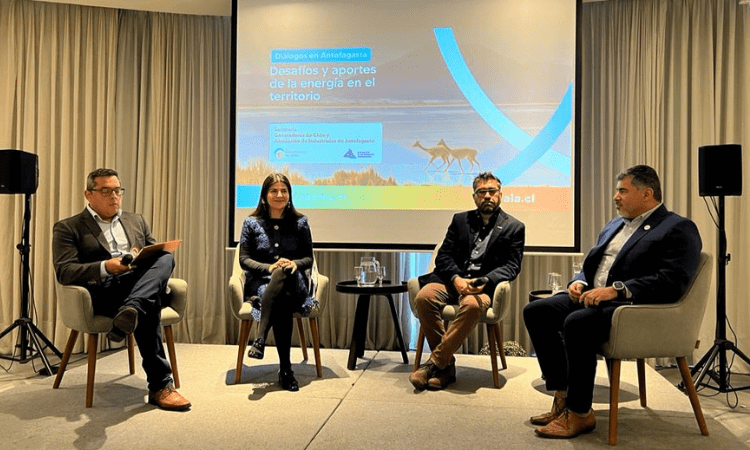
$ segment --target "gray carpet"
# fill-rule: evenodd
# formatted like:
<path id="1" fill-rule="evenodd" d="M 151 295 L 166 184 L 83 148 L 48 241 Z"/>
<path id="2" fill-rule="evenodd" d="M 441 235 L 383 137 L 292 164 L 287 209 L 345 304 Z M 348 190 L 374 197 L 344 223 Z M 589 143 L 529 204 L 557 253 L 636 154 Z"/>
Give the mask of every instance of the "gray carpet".
<path id="1" fill-rule="evenodd" d="M 406 378 L 412 366 L 402 364 L 399 352 L 367 352 L 354 371 L 346 370 L 347 350 L 322 350 L 323 378 L 316 378 L 313 360 L 301 364 L 301 349 L 295 348 L 292 355 L 301 388 L 297 393 L 282 391 L 277 384 L 275 348 L 268 348 L 265 361 L 246 360 L 240 385 L 233 385 L 236 346 L 177 344 L 177 355 L 182 383 L 181 393 L 193 402 L 192 411 L 180 413 L 162 411 L 146 403 L 145 376 L 139 367 L 135 375 L 128 375 L 126 351 L 105 352 L 98 358 L 93 408 L 84 408 L 86 367 L 84 355 L 75 355 L 59 390 L 51 389 L 53 378 L 34 375 L 31 365 L 14 364 L 9 373 L 0 374 L 0 431 L 4 448 L 33 449 L 47 448 L 64 449 L 381 449 L 572 448 L 607 448 L 608 388 L 604 367 L 601 363 L 594 404 L 598 426 L 593 432 L 572 440 L 546 440 L 536 437 L 527 417 L 548 410 L 552 398 L 543 390 L 535 358 L 508 358 L 508 368 L 500 372 L 501 389 L 493 389 L 488 356 L 458 355 L 458 382 L 443 392 L 416 392 Z M 713 417 L 721 413 L 705 409 L 710 436 L 701 436 L 687 398 L 663 377 L 647 366 L 648 409 L 639 407 L 634 363 L 624 362 L 623 367 L 618 447 L 623 449 L 708 448 L 713 450 L 747 448 L 746 444 Z"/>

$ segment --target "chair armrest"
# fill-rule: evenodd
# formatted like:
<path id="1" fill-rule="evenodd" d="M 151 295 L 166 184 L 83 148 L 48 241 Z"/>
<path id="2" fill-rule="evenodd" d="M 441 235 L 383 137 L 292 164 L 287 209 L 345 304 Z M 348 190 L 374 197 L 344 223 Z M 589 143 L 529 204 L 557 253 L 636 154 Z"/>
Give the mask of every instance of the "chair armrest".
<path id="1" fill-rule="evenodd" d="M 695 346 L 696 338 L 699 332 L 701 317 L 696 318 L 681 313 L 682 305 L 678 303 L 669 304 L 627 305 L 616 309 L 613 315 L 609 341 L 602 345 L 601 352 L 606 358 L 625 359 L 685 356 L 690 355 Z"/>
<path id="2" fill-rule="evenodd" d="M 183 317 L 186 309 L 187 301 L 187 283 L 185 280 L 177 278 L 170 278 L 167 285 L 170 293 L 169 298 L 169 304 L 164 306 L 168 306 L 175 310 L 180 317 Z"/>
<path id="3" fill-rule="evenodd" d="M 510 303 L 511 283 L 508 281 L 502 281 L 496 285 L 490 309 L 487 311 L 485 323 L 496 323 L 502 320 L 508 313 L 510 309 Z"/>
<path id="4" fill-rule="evenodd" d="M 245 277 L 244 272 L 240 274 L 235 274 L 230 277 L 228 285 L 228 296 L 229 308 L 237 319 L 241 319 L 239 313 L 244 301 L 244 291 Z"/>
<path id="5" fill-rule="evenodd" d="M 62 285 L 56 282 L 56 289 L 58 301 L 58 308 L 62 321 L 68 328 L 87 333 L 101 333 L 108 332 L 111 326 L 111 319 L 103 316 L 95 316 L 91 296 L 87 289 L 83 287 L 75 285 Z"/>
<path id="6" fill-rule="evenodd" d="M 329 279 L 326 275 L 318 274 L 318 283 L 315 297 L 318 301 L 318 305 L 316 315 L 320 315 L 324 310 L 328 302 L 328 296 Z"/>
<path id="7" fill-rule="evenodd" d="M 418 279 L 415 277 L 408 280 L 407 284 L 407 288 L 409 300 L 410 307 L 414 316 L 418 318 L 416 310 L 416 305 L 415 300 L 418 293 L 420 289 Z"/>

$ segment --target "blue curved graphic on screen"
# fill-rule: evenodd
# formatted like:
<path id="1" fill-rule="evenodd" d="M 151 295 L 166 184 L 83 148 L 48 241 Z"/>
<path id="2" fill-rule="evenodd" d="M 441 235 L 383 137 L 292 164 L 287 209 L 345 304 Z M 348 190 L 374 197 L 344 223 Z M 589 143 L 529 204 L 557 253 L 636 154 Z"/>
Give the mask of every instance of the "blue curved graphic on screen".
<path id="1" fill-rule="evenodd" d="M 572 82 L 569 86 L 563 98 L 550 119 L 538 134 L 532 138 L 501 112 L 487 96 L 474 78 L 461 53 L 451 28 L 434 28 L 437 43 L 447 67 L 457 85 L 467 100 L 488 125 L 520 151 L 520 153 L 500 169 L 497 175 L 506 183 L 511 182 L 538 161 L 562 173 L 568 173 L 570 169 L 570 158 L 549 149 L 571 122 L 572 112 Z"/>

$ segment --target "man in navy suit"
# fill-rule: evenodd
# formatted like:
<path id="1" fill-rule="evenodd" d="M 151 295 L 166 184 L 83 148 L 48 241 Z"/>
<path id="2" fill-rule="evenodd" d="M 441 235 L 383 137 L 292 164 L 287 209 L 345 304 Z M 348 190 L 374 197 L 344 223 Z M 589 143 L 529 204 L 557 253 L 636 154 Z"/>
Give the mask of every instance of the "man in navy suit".
<path id="1" fill-rule="evenodd" d="M 514 280 L 520 271 L 525 239 L 525 225 L 502 210 L 500 206 L 502 193 L 500 180 L 490 172 L 479 173 L 473 182 L 473 199 L 478 209 L 455 214 L 436 257 L 434 272 L 419 277 L 420 290 L 415 299 L 417 315 L 431 350 L 430 359 L 408 377 L 416 389 L 442 389 L 455 380 L 455 359 L 453 355 L 479 321 L 481 314 L 489 308 L 495 288 L 499 282 Z M 442 308 L 449 303 L 459 305 L 459 312 L 446 331 L 441 316 Z"/>
<path id="2" fill-rule="evenodd" d="M 649 166 L 637 165 L 619 174 L 614 200 L 619 216 L 608 223 L 598 236 L 597 243 L 586 256 L 582 270 L 569 282 L 567 291 L 528 304 L 524 309 L 524 319 L 549 391 L 556 391 L 551 411 L 531 418 L 531 423 L 543 426 L 535 431 L 539 436 L 551 438 L 571 438 L 594 429 L 596 424 L 592 403 L 598 351 L 601 345 L 608 340 L 613 313 L 617 307 L 626 304 L 674 303 L 684 294 L 697 269 L 702 245 L 698 229 L 692 221 L 667 210 L 662 201 L 660 182 L 656 171 Z"/>
<path id="3" fill-rule="evenodd" d="M 168 410 L 187 410 L 192 405 L 174 389 L 171 368 L 163 347 L 160 322 L 161 298 L 165 293 L 174 265 L 173 254 L 165 252 L 130 266 L 122 258 L 131 253 L 133 248 L 139 249 L 156 242 L 145 219 L 139 214 L 123 212 L 120 208 L 123 192 L 117 171 L 110 169 L 97 169 L 88 175 L 85 196 L 89 204 L 81 213 L 55 223 L 53 230 L 53 257 L 57 280 L 62 284 L 83 286 L 90 292 L 95 314 L 113 317 L 113 328 L 107 335 L 110 340 L 121 342 L 132 331 L 142 357 L 149 388 L 149 403 Z"/>

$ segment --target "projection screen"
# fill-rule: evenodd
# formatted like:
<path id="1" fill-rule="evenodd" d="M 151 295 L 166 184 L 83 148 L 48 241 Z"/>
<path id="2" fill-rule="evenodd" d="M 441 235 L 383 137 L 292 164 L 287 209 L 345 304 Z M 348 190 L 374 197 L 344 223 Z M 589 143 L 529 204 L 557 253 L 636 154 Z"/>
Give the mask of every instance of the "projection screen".
<path id="1" fill-rule="evenodd" d="M 503 209 L 527 224 L 526 251 L 579 251 L 579 141 L 577 80 L 579 72 L 577 18 L 580 0 L 487 0 L 337 1 L 233 0 L 234 70 L 230 228 L 230 243 L 238 241 L 242 222 L 257 206 L 262 181 L 271 172 L 284 172 L 292 180 L 294 205 L 309 218 L 316 248 L 429 249 L 442 239 L 453 213 L 474 208 L 471 182 L 478 173 L 489 170 L 502 180 Z"/>

